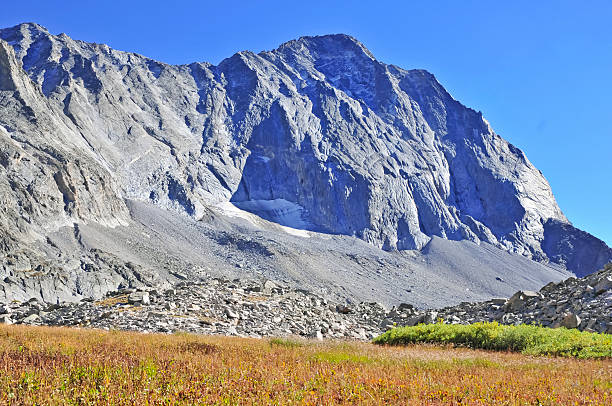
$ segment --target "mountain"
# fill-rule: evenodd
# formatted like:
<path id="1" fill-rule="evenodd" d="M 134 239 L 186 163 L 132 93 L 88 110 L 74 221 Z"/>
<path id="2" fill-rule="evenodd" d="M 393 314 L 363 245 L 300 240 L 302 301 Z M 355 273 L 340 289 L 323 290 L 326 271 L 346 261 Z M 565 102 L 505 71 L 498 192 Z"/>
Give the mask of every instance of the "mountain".
<path id="1" fill-rule="evenodd" d="M 612 260 L 612 250 L 595 237 L 572 226 L 557 205 L 547 181 L 520 150 L 495 134 L 482 115 L 454 100 L 428 71 L 404 69 L 378 61 L 358 40 L 346 35 L 303 37 L 266 53 L 239 52 L 216 66 L 206 63 L 172 66 L 136 54 L 71 39 L 64 34 L 52 35 L 40 25 L 28 23 L 0 31 L 0 253 L 4 255 L 5 297 L 41 291 L 40 296 L 98 294 L 119 284 L 170 278 L 175 272 L 193 273 L 194 264 L 208 263 L 219 244 L 235 246 L 229 256 L 242 257 L 246 248 L 260 252 L 253 261 L 265 261 L 271 249 L 265 244 L 254 247 L 253 236 L 262 236 L 284 245 L 286 236 L 268 236 L 286 230 L 303 238 L 275 256 L 285 261 L 313 241 L 305 236 L 359 246 L 358 253 L 392 257 L 399 269 L 419 269 L 413 259 L 422 254 L 436 266 L 447 262 L 445 279 L 465 271 L 461 252 L 477 250 L 478 267 L 463 279 L 470 282 L 507 264 L 521 266 L 502 277 L 518 285 L 558 279 L 565 268 L 582 277 Z M 328 262 L 316 263 L 326 248 L 318 247 L 315 256 L 265 266 L 295 280 L 324 280 Z M 164 241 L 188 236 L 189 253 L 178 255 Z M 206 233 L 212 239 L 206 243 L 207 255 L 193 242 Z M 509 291 L 508 287 L 479 289 L 480 295 Z M 160 240 L 158 246 L 140 241 L 151 238 L 152 229 Z M 151 258 L 164 251 L 163 267 Z M 139 241 L 140 254 L 127 246 Z M 168 219 L 162 229 L 156 229 L 158 219 Z M 331 244 L 327 249 L 353 255 Z M 504 257 L 499 250 L 517 255 Z M 342 266 L 339 275 L 351 266 Z"/>

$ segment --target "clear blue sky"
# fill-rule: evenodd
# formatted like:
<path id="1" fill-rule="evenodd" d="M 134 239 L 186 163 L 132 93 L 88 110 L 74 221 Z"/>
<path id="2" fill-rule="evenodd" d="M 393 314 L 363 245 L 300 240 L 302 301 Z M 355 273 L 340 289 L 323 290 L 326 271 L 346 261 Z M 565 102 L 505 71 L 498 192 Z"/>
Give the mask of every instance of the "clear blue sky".
<path id="1" fill-rule="evenodd" d="M 523 150 L 548 179 L 563 211 L 575 225 L 612 244 L 612 2 L 608 1 L 412 1 L 310 1 L 306 2 L 270 1 L 224 1 L 79 1 L 31 0 L 24 2 L 5 0 L 0 10 L 0 27 L 6 27 L 29 21 L 37 22 L 56 34 L 63 32 L 76 39 L 107 44 L 113 48 L 139 53 L 172 64 L 206 61 L 216 63 L 240 50 L 259 51 L 273 49 L 283 42 L 300 36 L 333 33 L 349 33 L 365 44 L 379 60 L 406 68 L 423 68 L 431 71 L 453 96 L 464 104 L 481 111 L 498 133 Z"/>

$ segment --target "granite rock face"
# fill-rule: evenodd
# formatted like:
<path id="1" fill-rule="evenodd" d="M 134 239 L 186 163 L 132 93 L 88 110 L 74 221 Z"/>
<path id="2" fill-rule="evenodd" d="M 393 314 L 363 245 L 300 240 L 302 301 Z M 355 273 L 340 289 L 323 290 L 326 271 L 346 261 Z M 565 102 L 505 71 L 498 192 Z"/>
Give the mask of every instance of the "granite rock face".
<path id="1" fill-rule="evenodd" d="M 596 238 L 588 233 L 578 229 L 567 223 L 553 219 L 549 219 L 544 225 L 544 241 L 541 248 L 551 261 L 563 265 L 580 277 L 588 275 L 598 268 L 610 261 L 610 248 L 602 241 Z"/>
<path id="2" fill-rule="evenodd" d="M 595 270 L 612 259 L 612 250 L 601 241 L 571 226 L 556 203 L 546 179 L 528 160 L 523 152 L 495 134 L 481 114 L 456 102 L 428 71 L 404 69 L 378 61 L 360 42 L 346 35 L 306 37 L 283 44 L 276 50 L 261 53 L 241 52 L 215 66 L 206 63 L 172 66 L 132 53 L 117 51 L 103 45 L 76 41 L 63 34 L 55 36 L 39 25 L 28 23 L 0 31 L 0 252 L 10 256 L 32 241 L 44 241 L 49 233 L 75 224 L 94 223 L 109 227 L 127 225 L 131 218 L 125 200 L 145 201 L 199 220 L 206 216 L 208 207 L 231 202 L 266 219 L 295 228 L 357 237 L 386 250 L 422 249 L 433 237 L 483 242 L 538 261 L 559 263 L 581 276 Z"/>

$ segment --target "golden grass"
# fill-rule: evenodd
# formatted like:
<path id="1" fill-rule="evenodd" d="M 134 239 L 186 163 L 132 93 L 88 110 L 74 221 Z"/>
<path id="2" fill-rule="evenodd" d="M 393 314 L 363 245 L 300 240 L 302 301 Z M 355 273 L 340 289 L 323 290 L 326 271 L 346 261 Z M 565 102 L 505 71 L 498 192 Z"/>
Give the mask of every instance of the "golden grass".
<path id="1" fill-rule="evenodd" d="M 259 295 L 252 294 L 250 295 L 245 296 L 245 300 L 252 302 L 260 302 L 267 301 L 271 298 L 270 297 Z"/>
<path id="2" fill-rule="evenodd" d="M 427 345 L 392 347 L 353 342 L 318 342 L 302 340 L 262 340 L 181 334 L 165 335 L 141 334 L 125 332 L 0 325 L 0 404 L 139 404 L 304 404 L 319 405 L 342 404 L 498 404 L 503 405 L 546 404 L 612 404 L 612 360 L 580 360 L 564 358 L 532 357 L 514 353 L 489 352 L 462 348 L 444 348 Z"/>
<path id="3" fill-rule="evenodd" d="M 128 296 L 130 296 L 126 294 L 124 295 L 106 298 L 102 300 L 96 302 L 97 305 L 107 307 L 111 307 L 118 304 L 128 304 Z"/>

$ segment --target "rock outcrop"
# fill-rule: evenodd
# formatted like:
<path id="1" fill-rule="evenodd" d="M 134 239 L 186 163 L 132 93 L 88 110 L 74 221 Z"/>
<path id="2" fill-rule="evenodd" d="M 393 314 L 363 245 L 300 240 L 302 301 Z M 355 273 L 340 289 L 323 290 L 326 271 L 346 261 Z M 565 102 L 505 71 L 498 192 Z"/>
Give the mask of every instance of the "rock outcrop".
<path id="1" fill-rule="evenodd" d="M 58 251 L 45 242 L 48 235 L 64 227 L 90 223 L 111 227 L 126 225 L 131 221 L 126 199 L 148 202 L 199 220 L 207 216 L 209 207 L 229 202 L 285 226 L 357 237 L 385 250 L 420 250 L 434 237 L 481 242 L 540 261 L 559 263 L 581 276 L 593 271 L 612 259 L 612 250 L 596 238 L 571 226 L 557 205 L 546 180 L 520 150 L 495 134 L 480 112 L 465 107 L 451 97 L 428 71 L 406 70 L 380 62 L 357 40 L 344 34 L 301 38 L 264 53 L 240 52 L 215 66 L 206 63 L 172 66 L 138 55 L 49 33 L 45 28 L 29 23 L 0 31 L 0 253 L 57 263 Z M 41 245 L 34 253 L 25 253 L 35 242 Z"/>
<path id="2" fill-rule="evenodd" d="M 35 299 L 0 307 L 0 323 L 86 327 L 94 328 L 132 330 L 144 332 L 189 332 L 203 334 L 237 335 L 254 337 L 273 336 L 299 336 L 315 338 L 346 338 L 368 340 L 381 333 L 388 324 L 382 323 L 389 311 L 377 303 L 364 303 L 350 307 L 336 304 L 308 291 L 292 289 L 273 282 L 218 279 L 209 279 L 195 283 L 180 283 L 169 289 L 144 288 L 136 289 L 125 289 L 110 293 L 103 300 L 95 301 L 87 298 L 79 303 L 64 303 L 50 305 Z"/>
<path id="3" fill-rule="evenodd" d="M 431 323 L 441 319 L 446 323 L 454 323 L 468 324 L 484 321 L 495 321 L 505 324 L 536 324 L 548 327 L 563 327 L 612 334 L 612 264 L 607 264 L 603 269 L 582 278 L 571 278 L 558 283 L 549 283 L 538 292 L 518 292 L 508 299 L 495 299 L 478 303 L 466 303 L 434 311 L 424 312 L 419 314 L 405 324 L 412 325 L 429 319 Z"/>
<path id="4" fill-rule="evenodd" d="M 503 324 L 533 323 L 550 327 L 576 328 L 587 331 L 612 333 L 612 264 L 601 271 L 581 279 L 571 278 L 557 284 L 551 283 L 538 292 L 518 292 L 509 299 L 496 299 L 479 303 L 467 303 L 439 310 L 419 310 L 409 304 L 400 304 L 389 309 L 378 303 L 343 304 L 331 301 L 307 290 L 291 288 L 282 283 L 270 281 L 208 278 L 195 282 L 181 282 L 170 288 L 143 287 L 110 292 L 101 300 L 84 299 L 79 303 L 48 304 L 35 299 L 21 303 L 16 302 L 0 307 L 0 322 L 41 325 L 72 326 L 168 333 L 182 331 L 204 334 L 236 335 L 257 337 L 270 336 L 299 336 L 315 338 L 343 338 L 368 340 L 395 326 L 409 326 L 421 323 L 471 323 L 479 321 L 497 321 Z"/>

